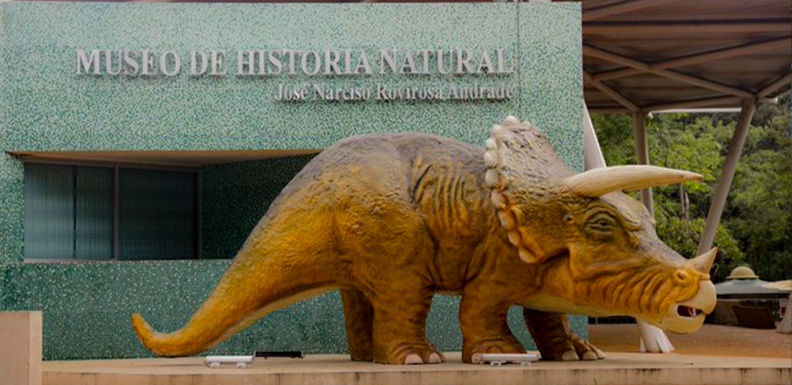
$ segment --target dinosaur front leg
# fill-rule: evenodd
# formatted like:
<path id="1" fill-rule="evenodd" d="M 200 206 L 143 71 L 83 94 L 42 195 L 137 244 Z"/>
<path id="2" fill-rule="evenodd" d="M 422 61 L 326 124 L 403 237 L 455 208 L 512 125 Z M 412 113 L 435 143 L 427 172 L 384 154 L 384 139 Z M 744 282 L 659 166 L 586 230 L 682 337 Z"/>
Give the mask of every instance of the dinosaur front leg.
<path id="1" fill-rule="evenodd" d="M 361 291 L 350 289 L 341 289 L 341 296 L 344 310 L 347 338 L 352 361 L 373 361 L 373 342 L 372 335 L 373 317 L 374 311 L 370 301 L 364 295 Z"/>
<path id="2" fill-rule="evenodd" d="M 525 322 L 541 354 L 543 359 L 559 361 L 594 360 L 605 358 L 603 353 L 593 345 L 581 339 L 570 330 L 566 314 L 542 311 L 524 308 L 523 313 Z"/>
<path id="3" fill-rule="evenodd" d="M 487 353 L 524 353 L 525 350 L 522 345 L 514 336 L 508 326 L 507 319 L 509 304 L 493 302 L 495 297 L 488 298 L 482 291 L 466 289 L 460 305 L 460 325 L 463 336 L 463 347 L 462 358 L 465 363 L 482 363 L 482 354 Z"/>
<path id="4" fill-rule="evenodd" d="M 432 290 L 415 287 L 411 290 L 400 290 L 396 288 L 375 294 L 370 298 L 374 309 L 374 319 L 372 331 L 373 343 L 373 361 L 378 363 L 397 364 L 410 364 L 439 363 L 445 360 L 443 356 L 425 337 L 425 325 L 433 294 Z"/>

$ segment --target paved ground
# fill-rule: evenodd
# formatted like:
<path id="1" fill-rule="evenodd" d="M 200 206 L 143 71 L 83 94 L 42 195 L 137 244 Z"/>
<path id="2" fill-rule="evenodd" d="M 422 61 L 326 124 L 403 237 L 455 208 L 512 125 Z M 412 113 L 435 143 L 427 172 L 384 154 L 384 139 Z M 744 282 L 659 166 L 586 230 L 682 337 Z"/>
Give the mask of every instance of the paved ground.
<path id="1" fill-rule="evenodd" d="M 698 332 L 688 335 L 679 335 L 669 334 L 670 339 L 674 345 L 676 353 L 690 355 L 733 356 L 788 358 L 792 361 L 792 334 L 784 334 L 778 333 L 774 330 L 765 330 L 717 325 L 705 325 Z M 590 339 L 594 345 L 606 352 L 637 352 L 639 348 L 639 333 L 636 324 L 626 325 L 590 325 Z"/>
<path id="2" fill-rule="evenodd" d="M 696 334 L 685 336 L 670 336 L 679 354 L 638 354 L 638 328 L 633 325 L 591 325 L 591 340 L 606 352 L 607 360 L 575 362 L 537 362 L 529 366 L 510 365 L 498 366 L 461 364 L 459 353 L 446 353 L 449 362 L 441 365 L 400 366 L 353 362 L 345 355 L 309 355 L 304 360 L 282 359 L 258 360 L 245 370 L 232 367 L 211 370 L 205 366 L 201 357 L 157 359 L 74 361 L 47 361 L 43 363 L 43 385 L 117 385 L 121 384 L 182 385 L 210 384 L 221 385 L 257 384 L 262 385 L 301 385 L 309 383 L 342 384 L 420 385 L 499 384 L 503 385 L 542 384 L 676 385 L 689 384 L 706 385 L 711 384 L 792 385 L 792 335 L 784 335 L 772 331 L 708 325 Z"/>
<path id="3" fill-rule="evenodd" d="M 787 358 L 721 357 L 678 354 L 661 355 L 611 352 L 606 360 L 569 362 L 537 362 L 529 366 L 511 365 L 496 366 L 461 364 L 459 353 L 445 353 L 449 362 L 439 365 L 385 365 L 350 361 L 348 355 L 308 355 L 304 360 L 284 359 L 257 360 L 247 369 L 237 369 L 233 366 L 216 369 L 206 368 L 201 357 L 165 359 L 101 360 L 87 361 L 46 361 L 43 365 L 43 385 L 238 385 L 242 384 L 277 385 L 332 384 L 357 385 L 438 385 L 487 384 L 510 385 L 540 384 L 675 385 L 717 385 L 732 384 L 773 385 L 792 384 L 792 362 Z"/>

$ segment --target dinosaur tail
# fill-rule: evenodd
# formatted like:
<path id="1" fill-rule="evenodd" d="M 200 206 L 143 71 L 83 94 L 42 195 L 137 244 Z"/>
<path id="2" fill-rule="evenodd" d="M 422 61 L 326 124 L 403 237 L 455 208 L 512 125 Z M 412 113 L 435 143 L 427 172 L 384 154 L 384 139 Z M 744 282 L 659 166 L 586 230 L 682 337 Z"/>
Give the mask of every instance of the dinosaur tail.
<path id="1" fill-rule="evenodd" d="M 158 333 L 137 313 L 132 315 L 132 324 L 139 339 L 147 349 L 160 356 L 173 357 L 197 354 L 214 346 L 239 331 L 249 326 L 267 314 L 301 300 L 334 289 L 332 258 L 318 250 L 293 250 L 268 246 L 266 251 L 257 249 L 255 241 L 244 247 L 222 278 L 210 296 L 194 314 L 185 326 L 172 333 Z"/>

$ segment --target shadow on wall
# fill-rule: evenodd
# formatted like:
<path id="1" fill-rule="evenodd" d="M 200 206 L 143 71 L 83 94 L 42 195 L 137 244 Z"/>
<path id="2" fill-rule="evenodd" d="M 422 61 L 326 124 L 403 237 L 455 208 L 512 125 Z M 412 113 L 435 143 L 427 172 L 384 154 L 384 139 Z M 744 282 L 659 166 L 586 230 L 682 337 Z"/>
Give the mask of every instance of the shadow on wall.
<path id="1" fill-rule="evenodd" d="M 272 202 L 289 182 L 316 154 L 314 154 L 208 166 L 202 170 L 202 238 L 201 259 L 228 259 L 233 258 L 257 223 L 266 212 Z"/>

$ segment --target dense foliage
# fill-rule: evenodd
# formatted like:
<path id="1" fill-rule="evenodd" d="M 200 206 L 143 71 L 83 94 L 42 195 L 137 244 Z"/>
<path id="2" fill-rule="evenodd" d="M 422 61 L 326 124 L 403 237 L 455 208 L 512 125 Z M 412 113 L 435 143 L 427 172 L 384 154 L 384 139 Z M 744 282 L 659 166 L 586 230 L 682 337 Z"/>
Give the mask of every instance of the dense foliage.
<path id="1" fill-rule="evenodd" d="M 715 279 L 720 282 L 735 267 L 742 264 L 750 265 L 762 279 L 770 281 L 792 278 L 792 136 L 790 118 L 790 100 L 786 97 L 778 105 L 764 104 L 758 107 L 753 119 L 715 242 L 720 250 L 717 262 L 718 268 Z M 695 183 L 654 189 L 655 211 L 659 236 L 673 248 L 688 257 L 694 255 L 705 223 L 716 182 L 719 177 L 738 117 L 736 113 L 697 114 L 656 114 L 647 121 L 650 160 L 652 164 L 698 172 L 704 176 L 704 183 Z M 592 116 L 607 165 L 634 164 L 635 155 L 632 136 L 632 120 L 626 115 Z"/>

